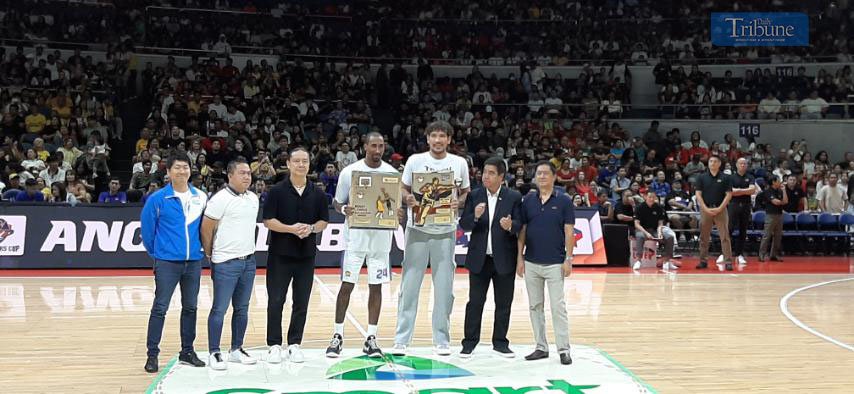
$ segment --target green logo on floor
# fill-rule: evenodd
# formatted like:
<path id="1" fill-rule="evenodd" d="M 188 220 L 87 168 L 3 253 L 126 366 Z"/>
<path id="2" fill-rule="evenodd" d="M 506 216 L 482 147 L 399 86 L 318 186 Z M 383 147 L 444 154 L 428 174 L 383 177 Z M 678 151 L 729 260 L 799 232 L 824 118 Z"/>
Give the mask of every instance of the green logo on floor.
<path id="1" fill-rule="evenodd" d="M 452 378 L 475 375 L 469 371 L 446 362 L 414 356 L 401 356 L 387 355 L 382 358 L 373 358 L 366 356 L 362 356 L 345 360 L 331 367 L 327 372 L 327 376 L 332 379 L 367 381 L 368 380 L 413 380 Z"/>

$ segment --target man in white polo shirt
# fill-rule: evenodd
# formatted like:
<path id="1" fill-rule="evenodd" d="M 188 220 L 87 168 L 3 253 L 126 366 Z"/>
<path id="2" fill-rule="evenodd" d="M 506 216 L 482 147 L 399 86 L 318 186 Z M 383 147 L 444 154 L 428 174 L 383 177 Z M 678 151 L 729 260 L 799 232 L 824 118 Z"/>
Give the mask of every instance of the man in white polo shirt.
<path id="1" fill-rule="evenodd" d="M 391 249 L 393 232 L 389 230 L 351 229 L 345 225 L 345 233 L 347 244 L 342 266 L 342 283 L 337 297 L 333 337 L 326 352 L 327 357 L 335 358 L 340 357 L 343 346 L 343 335 L 344 321 L 351 294 L 356 284 L 363 264 L 367 265 L 369 291 L 367 336 L 362 351 L 370 357 L 381 357 L 382 353 L 376 342 L 377 327 L 382 303 L 382 285 L 389 282 L 390 274 L 389 254 Z M 394 173 L 398 172 L 394 167 L 382 160 L 385 148 L 384 138 L 380 133 L 372 132 L 367 135 L 366 154 L 365 158 L 347 166 L 340 172 L 334 203 L 335 209 L 348 217 L 353 214 L 353 208 L 348 205 L 353 171 Z M 389 211 L 398 207 L 387 207 Z"/>
<path id="2" fill-rule="evenodd" d="M 211 197 L 206 208 L 201 230 L 202 244 L 206 255 L 211 262 L 211 275 L 214 285 L 214 293 L 213 306 L 208 318 L 209 352 L 209 366 L 215 370 L 226 370 L 227 362 L 235 362 L 247 365 L 256 364 L 256 359 L 249 355 L 242 347 L 248 319 L 248 309 L 256 272 L 255 249 L 255 233 L 259 207 L 259 198 L 249 189 L 252 179 L 250 166 L 240 157 L 229 163 L 227 167 L 228 185 Z M 220 342 L 224 317 L 230 302 L 234 305 L 232 320 L 232 338 L 229 356 L 226 361 L 220 351 Z"/>

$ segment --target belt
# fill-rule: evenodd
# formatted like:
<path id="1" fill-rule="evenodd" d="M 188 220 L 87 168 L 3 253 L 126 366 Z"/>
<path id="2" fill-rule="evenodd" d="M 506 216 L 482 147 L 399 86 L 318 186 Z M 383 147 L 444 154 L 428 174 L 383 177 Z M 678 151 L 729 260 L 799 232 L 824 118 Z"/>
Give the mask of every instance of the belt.
<path id="1" fill-rule="evenodd" d="M 250 254 L 245 256 L 233 258 L 232 260 L 247 260 L 255 256 L 253 255 L 255 254 Z"/>

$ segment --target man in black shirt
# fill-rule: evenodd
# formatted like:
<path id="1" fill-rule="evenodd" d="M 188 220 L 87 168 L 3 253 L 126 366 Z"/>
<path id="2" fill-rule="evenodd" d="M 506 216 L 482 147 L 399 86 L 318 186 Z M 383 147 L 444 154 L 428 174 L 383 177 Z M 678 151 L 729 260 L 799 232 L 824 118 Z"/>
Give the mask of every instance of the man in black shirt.
<path id="1" fill-rule="evenodd" d="M 713 227 L 717 227 L 720 237 L 721 247 L 728 271 L 733 271 L 732 254 L 728 222 L 727 205 L 732 197 L 732 188 L 729 176 L 722 173 L 720 156 L 712 155 L 708 161 L 708 171 L 698 176 L 696 182 L 696 198 L 701 212 L 700 225 L 700 246 L 699 255 L 700 261 L 696 268 L 701 269 L 707 268 L 708 253 L 711 239 L 711 231 Z"/>
<path id="2" fill-rule="evenodd" d="M 743 255 L 744 245 L 746 241 L 747 229 L 752 220 L 751 211 L 751 196 L 755 193 L 757 189 L 753 175 L 748 173 L 748 163 L 746 158 L 739 158 L 736 164 L 736 172 L 730 175 L 732 186 L 732 199 L 728 207 L 729 215 L 729 226 L 731 230 L 738 229 L 738 234 L 733 237 L 733 255 L 737 256 L 738 264 L 746 266 L 747 262 Z"/>
<path id="3" fill-rule="evenodd" d="M 618 201 L 614 210 L 615 219 L 614 224 L 622 224 L 626 226 L 628 232 L 633 226 L 635 212 L 634 205 L 633 192 L 630 190 L 624 190 L 622 193 L 622 199 Z"/>
<path id="4" fill-rule="evenodd" d="M 674 247 L 675 239 L 674 233 L 670 231 L 664 231 L 667 215 L 665 210 L 657 201 L 657 197 L 655 191 L 650 189 L 645 194 L 645 202 L 636 208 L 636 215 L 634 220 L 635 236 L 636 240 L 635 249 L 635 262 L 633 266 L 634 269 L 639 269 L 645 241 L 651 239 L 664 242 L 665 248 L 663 256 L 664 260 L 663 266 L 665 270 L 674 269 L 679 267 L 671 262 Z"/>
<path id="5" fill-rule="evenodd" d="M 782 216 L 783 208 L 789 202 L 787 193 L 783 192 L 780 178 L 775 175 L 771 175 L 771 186 L 760 194 L 760 198 L 764 201 L 766 216 L 764 227 L 764 233 L 760 244 L 759 253 L 759 261 L 764 262 L 767 256 L 769 247 L 771 247 L 771 261 L 783 261 L 779 256 L 782 244 L 783 230 L 783 223 Z M 773 237 L 773 245 L 768 245 L 772 240 Z"/>
<path id="6" fill-rule="evenodd" d="M 280 363 L 282 359 L 282 313 L 289 284 L 293 281 L 293 304 L 287 340 L 288 348 L 287 358 L 292 362 L 299 363 L 305 361 L 299 346 L 302 340 L 309 300 L 313 283 L 314 263 L 316 252 L 316 234 L 324 230 L 329 220 L 326 194 L 309 184 L 306 176 L 310 165 L 308 152 L 301 146 L 290 151 L 288 163 L 289 176 L 270 190 L 263 208 L 263 222 L 270 231 L 267 268 L 267 288 L 269 300 L 267 310 L 267 343 L 270 348 L 267 361 L 271 363 Z"/>
<path id="7" fill-rule="evenodd" d="M 786 182 L 786 186 L 784 190 L 788 201 L 786 205 L 782 208 L 786 212 L 800 212 L 807 207 L 806 195 L 799 182 L 798 175 L 788 175 Z"/>

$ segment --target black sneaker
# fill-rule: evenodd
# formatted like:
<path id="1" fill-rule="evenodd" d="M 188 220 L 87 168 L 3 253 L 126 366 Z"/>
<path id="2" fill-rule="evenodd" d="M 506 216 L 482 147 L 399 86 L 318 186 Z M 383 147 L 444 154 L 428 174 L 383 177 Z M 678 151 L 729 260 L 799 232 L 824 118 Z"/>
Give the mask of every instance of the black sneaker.
<path id="1" fill-rule="evenodd" d="M 383 353 L 377 344 L 375 335 L 369 335 L 364 342 L 363 353 L 370 357 L 382 357 Z"/>
<path id="2" fill-rule="evenodd" d="M 514 358 L 515 354 L 510 348 L 506 346 L 501 346 L 503 347 L 493 347 L 493 351 L 497 353 L 499 355 L 506 358 Z"/>
<path id="3" fill-rule="evenodd" d="M 158 366 L 158 360 L 157 356 L 148 356 L 144 368 L 146 372 L 150 373 L 154 373 L 158 372 L 159 367 Z"/>
<path id="4" fill-rule="evenodd" d="M 696 267 L 696 269 L 704 269 L 708 268 L 708 266 L 707 262 L 703 261 L 701 261 Z"/>
<path id="5" fill-rule="evenodd" d="M 191 365 L 195 367 L 204 367 L 207 365 L 197 357 L 196 352 L 192 351 L 187 353 L 181 353 L 179 356 L 179 360 L 182 364 Z"/>
<path id="6" fill-rule="evenodd" d="M 568 365 L 572 364 L 572 360 L 569 352 L 564 352 L 560 353 L 560 363 L 563 365 Z"/>
<path id="7" fill-rule="evenodd" d="M 466 347 L 464 346 L 460 352 L 459 355 L 460 358 L 465 359 L 471 358 L 473 353 L 474 347 Z"/>
<path id="8" fill-rule="evenodd" d="M 341 354 L 343 346 L 343 337 L 339 334 L 336 333 L 331 340 L 329 345 L 326 350 L 326 356 L 329 358 L 338 358 Z"/>

